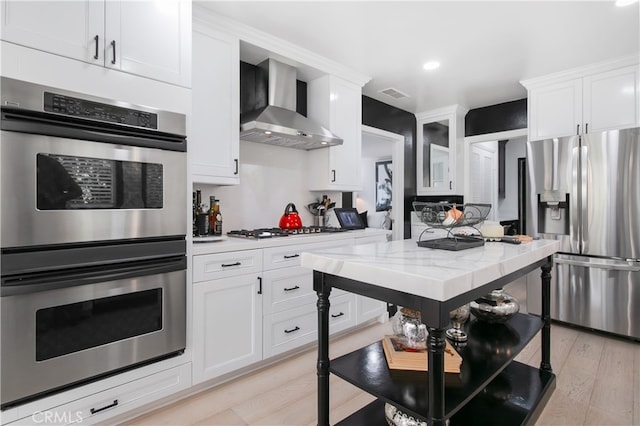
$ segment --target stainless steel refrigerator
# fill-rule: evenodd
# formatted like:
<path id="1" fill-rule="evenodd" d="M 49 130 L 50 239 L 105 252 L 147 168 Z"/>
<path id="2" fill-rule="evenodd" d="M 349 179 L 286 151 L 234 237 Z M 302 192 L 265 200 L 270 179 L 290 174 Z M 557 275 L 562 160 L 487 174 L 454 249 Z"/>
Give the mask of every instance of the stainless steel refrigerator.
<path id="1" fill-rule="evenodd" d="M 636 128 L 527 142 L 527 157 L 530 182 L 530 198 L 529 233 L 561 241 L 561 248 L 554 261 L 551 314 L 553 319 L 629 337 L 640 340 L 640 128 Z M 528 303 L 529 310 L 534 312 L 540 310 Z"/>

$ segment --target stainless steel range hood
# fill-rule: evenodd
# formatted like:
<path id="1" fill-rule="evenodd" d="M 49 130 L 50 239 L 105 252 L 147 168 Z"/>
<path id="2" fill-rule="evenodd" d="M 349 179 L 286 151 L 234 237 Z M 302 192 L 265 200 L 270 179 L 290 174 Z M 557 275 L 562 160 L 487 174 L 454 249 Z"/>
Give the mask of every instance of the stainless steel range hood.
<path id="1" fill-rule="evenodd" d="M 343 144 L 343 140 L 324 127 L 296 112 L 296 68 L 272 59 L 268 59 L 257 66 L 264 70 L 268 77 L 268 106 L 241 115 L 240 139 L 252 142 L 269 144 L 299 149 L 308 150 Z"/>

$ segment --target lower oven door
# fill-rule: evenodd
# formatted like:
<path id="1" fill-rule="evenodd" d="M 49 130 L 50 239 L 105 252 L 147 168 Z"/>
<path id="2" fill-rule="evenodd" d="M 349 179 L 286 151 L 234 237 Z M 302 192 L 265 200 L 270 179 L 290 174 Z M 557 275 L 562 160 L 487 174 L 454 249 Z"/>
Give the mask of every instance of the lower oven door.
<path id="1" fill-rule="evenodd" d="M 158 358 L 180 353 L 186 346 L 186 271 L 177 270 L 36 292 L 25 292 L 0 298 L 1 334 L 1 404 L 5 407 L 110 373 Z M 61 281 L 57 276 L 58 288 Z"/>

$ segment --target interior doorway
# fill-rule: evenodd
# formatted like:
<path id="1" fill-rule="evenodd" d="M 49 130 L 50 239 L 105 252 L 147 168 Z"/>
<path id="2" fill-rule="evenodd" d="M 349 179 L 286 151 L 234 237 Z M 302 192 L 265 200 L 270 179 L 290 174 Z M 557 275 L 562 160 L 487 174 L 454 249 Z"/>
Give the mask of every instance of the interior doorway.
<path id="1" fill-rule="evenodd" d="M 519 176 L 522 171 L 522 158 L 526 157 L 527 129 L 514 130 L 467 137 L 463 140 L 465 144 L 464 157 L 465 176 L 464 197 L 469 202 L 480 202 L 491 198 L 492 207 L 489 219 L 501 222 L 517 223 L 526 220 L 521 200 L 522 192 L 526 186 L 526 176 Z M 487 151 L 494 151 L 493 160 L 486 159 L 487 154 L 482 154 Z M 494 166 L 492 171 L 488 172 L 488 164 L 490 160 Z"/>
<path id="2" fill-rule="evenodd" d="M 362 171 L 361 175 L 363 191 L 353 192 L 353 204 L 359 212 L 367 211 L 371 221 L 370 226 L 377 227 L 387 214 L 391 220 L 392 240 L 404 240 L 404 136 L 369 126 L 362 125 Z M 376 180 L 376 173 L 382 163 L 386 163 L 391 161 L 390 174 L 387 178 L 391 179 L 391 209 L 376 211 L 376 204 L 380 197 L 377 181 L 383 182 L 380 174 Z"/>

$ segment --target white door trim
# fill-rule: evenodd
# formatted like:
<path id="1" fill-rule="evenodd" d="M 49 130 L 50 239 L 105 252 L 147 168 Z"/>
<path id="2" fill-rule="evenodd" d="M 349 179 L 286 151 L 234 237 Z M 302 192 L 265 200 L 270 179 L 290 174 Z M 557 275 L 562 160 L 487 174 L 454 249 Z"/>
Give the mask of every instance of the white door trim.
<path id="1" fill-rule="evenodd" d="M 511 139 L 524 136 L 524 137 L 528 137 L 528 128 L 519 129 L 485 134 L 467 137 L 464 138 L 464 183 L 463 194 L 466 201 L 470 194 L 470 182 L 468 170 L 470 169 L 470 158 L 469 160 L 470 145 L 473 143 L 494 141 L 507 139 Z"/>
<path id="2" fill-rule="evenodd" d="M 368 134 L 387 139 L 393 143 L 392 156 L 392 168 L 393 172 L 392 191 L 393 194 L 392 199 L 392 240 L 404 240 L 404 143 L 405 139 L 403 135 L 398 134 L 365 125 L 362 125 L 361 129 L 363 134 Z"/>

